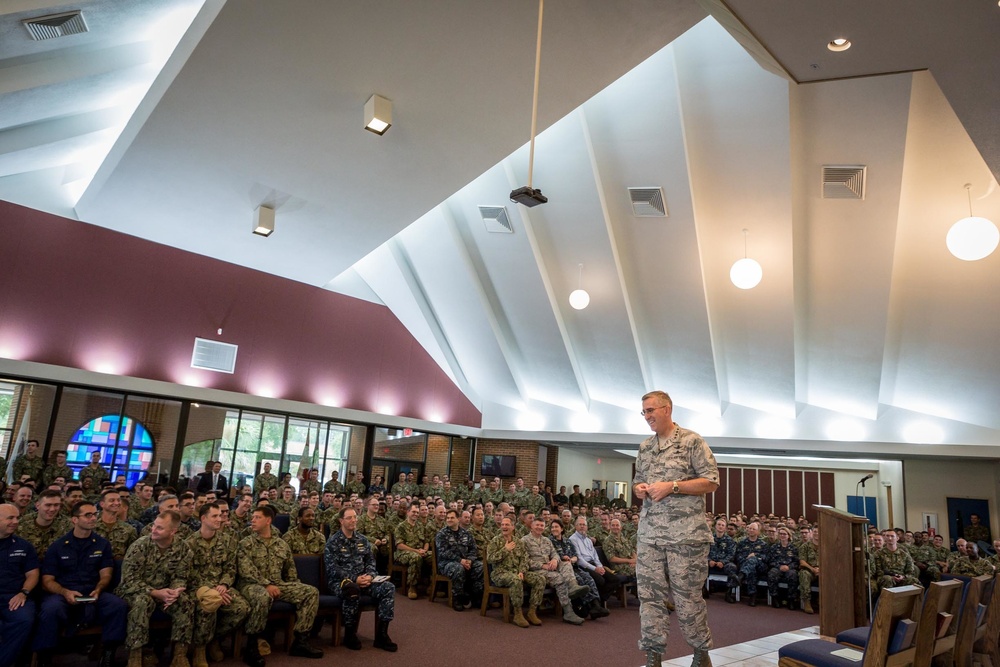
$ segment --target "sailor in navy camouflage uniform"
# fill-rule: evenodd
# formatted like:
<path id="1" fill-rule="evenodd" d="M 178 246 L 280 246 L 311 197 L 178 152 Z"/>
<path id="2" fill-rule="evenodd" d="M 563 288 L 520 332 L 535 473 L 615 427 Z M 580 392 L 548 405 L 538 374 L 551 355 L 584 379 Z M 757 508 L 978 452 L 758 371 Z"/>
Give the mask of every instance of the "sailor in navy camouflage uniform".
<path id="1" fill-rule="evenodd" d="M 435 553 L 439 573 L 452 579 L 453 599 L 453 609 L 460 611 L 464 608 L 464 603 L 471 600 L 474 607 L 480 606 L 483 593 L 483 563 L 478 554 L 478 549 L 474 537 L 470 531 L 460 527 L 458 512 L 454 509 L 446 511 L 446 527 L 440 530 L 435 537 Z"/>
<path id="2" fill-rule="evenodd" d="M 726 602 L 735 602 L 735 592 L 739 585 L 737 567 L 734 561 L 736 552 L 736 543 L 727 533 L 727 521 L 723 516 L 715 520 L 715 528 L 714 543 L 710 546 L 709 555 L 709 570 L 724 573 L 727 577 Z"/>
<path id="3" fill-rule="evenodd" d="M 784 582 L 787 586 L 788 608 L 798 610 L 798 570 L 799 564 L 798 547 L 792 544 L 790 532 L 784 525 L 778 529 L 778 541 L 770 546 L 767 556 L 767 560 L 769 568 L 767 576 L 769 595 L 774 607 L 780 606 L 779 595 L 779 584 Z"/>
<path id="4" fill-rule="evenodd" d="M 378 575 L 371 545 L 366 537 L 356 532 L 357 514 L 351 505 L 339 511 L 340 530 L 330 537 L 325 547 L 324 562 L 328 582 L 328 589 L 343 600 L 342 612 L 345 628 L 344 647 L 358 651 L 362 646 L 356 634 L 360 610 L 360 595 L 370 596 L 376 604 L 376 635 L 373 646 L 392 652 L 397 650 L 397 646 L 388 636 L 388 625 L 394 617 L 394 604 L 395 586 L 389 581 L 376 582 L 372 580 Z"/>

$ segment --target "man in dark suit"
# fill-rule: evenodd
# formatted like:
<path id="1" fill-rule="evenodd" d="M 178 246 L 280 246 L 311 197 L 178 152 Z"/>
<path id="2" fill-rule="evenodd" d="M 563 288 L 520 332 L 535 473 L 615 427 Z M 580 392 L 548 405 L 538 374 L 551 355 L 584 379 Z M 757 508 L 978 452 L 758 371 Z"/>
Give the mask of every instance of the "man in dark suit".
<path id="1" fill-rule="evenodd" d="M 210 472 L 206 472 L 201 475 L 197 485 L 197 491 L 202 492 L 208 492 L 215 491 L 218 498 L 228 498 L 229 487 L 226 478 L 221 473 L 222 466 L 221 462 L 215 461 Z"/>

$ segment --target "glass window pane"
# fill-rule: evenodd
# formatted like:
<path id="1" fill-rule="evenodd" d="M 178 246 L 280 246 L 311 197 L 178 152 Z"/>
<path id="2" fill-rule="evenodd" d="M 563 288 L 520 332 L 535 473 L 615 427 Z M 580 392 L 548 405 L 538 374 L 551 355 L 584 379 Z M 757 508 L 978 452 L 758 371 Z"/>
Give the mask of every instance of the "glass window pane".
<path id="1" fill-rule="evenodd" d="M 129 395 L 125 407 L 126 418 L 121 425 L 120 437 L 114 459 L 114 467 L 110 472 L 113 480 L 123 474 L 129 487 L 139 480 L 148 472 L 152 480 L 158 471 L 163 475 L 169 475 L 176 445 L 181 407 L 180 401 L 133 395 Z M 106 465 L 105 459 L 102 455 L 102 464 Z"/>

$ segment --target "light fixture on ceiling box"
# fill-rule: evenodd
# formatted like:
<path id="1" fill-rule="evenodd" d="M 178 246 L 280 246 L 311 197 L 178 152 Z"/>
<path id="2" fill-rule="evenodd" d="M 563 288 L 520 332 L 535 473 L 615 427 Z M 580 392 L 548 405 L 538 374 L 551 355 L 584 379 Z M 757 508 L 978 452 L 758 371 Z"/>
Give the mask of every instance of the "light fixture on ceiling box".
<path id="1" fill-rule="evenodd" d="M 828 43 L 827 47 L 830 51 L 837 52 L 842 52 L 851 48 L 852 44 L 847 38 L 836 38 Z"/>
<path id="2" fill-rule="evenodd" d="M 268 237 L 273 233 L 275 221 L 275 209 L 262 205 L 254 211 L 253 220 L 253 233 L 261 236 Z"/>
<path id="3" fill-rule="evenodd" d="M 510 196 L 511 201 L 528 207 L 532 207 L 542 204 L 547 203 L 548 199 L 542 194 L 541 190 L 532 187 L 533 165 L 536 129 L 537 125 L 537 114 L 539 83 L 541 47 L 542 35 L 542 24 L 544 0 L 539 0 L 539 12 L 538 29 L 536 45 L 536 61 L 535 65 L 531 129 L 529 149 L 529 160 L 527 185 L 511 191 Z"/>
<path id="4" fill-rule="evenodd" d="M 956 258 L 967 261 L 975 261 L 989 256 L 997 247 L 1000 242 L 1000 232 L 994 223 L 985 218 L 973 216 L 971 202 L 971 184 L 965 184 L 969 207 L 969 216 L 957 221 L 950 229 L 946 238 L 946 243 L 949 250 Z"/>
<path id="5" fill-rule="evenodd" d="M 730 271 L 730 276 L 731 280 L 736 287 L 746 290 L 756 287 L 760 282 L 762 278 L 762 267 L 757 261 L 747 257 L 747 238 L 748 230 L 743 228 L 744 240 L 744 257 L 733 264 Z"/>
<path id="6" fill-rule="evenodd" d="M 572 307 L 577 310 L 583 310 L 589 305 L 590 299 L 589 293 L 582 288 L 582 271 L 583 265 L 582 262 L 579 266 L 578 288 L 569 294 L 569 302 Z"/>
<path id="7" fill-rule="evenodd" d="M 392 121 L 392 105 L 390 100 L 376 94 L 373 94 L 365 104 L 364 109 L 365 125 L 365 129 L 381 136 L 391 127 Z"/>

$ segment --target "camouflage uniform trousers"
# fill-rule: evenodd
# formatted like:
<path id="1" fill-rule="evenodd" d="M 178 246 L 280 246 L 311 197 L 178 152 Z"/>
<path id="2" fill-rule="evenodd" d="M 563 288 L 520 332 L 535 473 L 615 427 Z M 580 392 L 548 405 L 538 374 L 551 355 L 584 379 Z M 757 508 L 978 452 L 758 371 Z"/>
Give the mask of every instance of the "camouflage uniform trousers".
<path id="1" fill-rule="evenodd" d="M 734 589 L 739 587 L 738 569 L 735 563 L 731 561 L 725 563 L 723 568 L 710 568 L 710 573 L 716 574 L 720 572 L 727 576 L 727 589 Z"/>
<path id="2" fill-rule="evenodd" d="M 800 568 L 798 571 L 799 600 L 811 600 L 812 588 L 813 583 L 818 581 L 818 575 L 814 575 L 811 571 L 805 568 Z"/>
<path id="3" fill-rule="evenodd" d="M 135 595 L 124 598 L 128 604 L 126 647 L 131 650 L 145 646 L 149 641 L 149 628 L 150 620 L 155 610 L 159 609 L 171 618 L 171 641 L 183 644 L 191 644 L 195 603 L 193 596 L 183 593 L 171 605 L 164 609 L 161 603 L 148 594 Z"/>
<path id="4" fill-rule="evenodd" d="M 387 622 L 394 619 L 394 608 L 395 586 L 390 582 L 386 581 L 379 583 L 372 582 L 369 587 L 361 589 L 361 597 L 370 597 L 376 603 L 376 616 L 378 620 Z M 343 596 L 338 585 L 333 593 L 343 599 L 341 612 L 345 626 L 357 626 L 360 613 L 361 598 L 351 598 Z"/>
<path id="5" fill-rule="evenodd" d="M 467 593 L 477 597 L 481 595 L 484 587 L 483 574 L 483 563 L 479 559 L 471 562 L 470 568 L 467 572 L 460 562 L 439 563 L 439 573 L 451 579 L 454 593 Z"/>
<path id="6" fill-rule="evenodd" d="M 553 571 L 543 570 L 532 570 L 544 578 L 547 584 L 555 589 L 557 597 L 564 607 L 569 607 L 571 603 L 569 597 L 569 588 L 576 585 L 576 577 L 570 564 L 565 561 L 560 561 L 557 570 Z"/>
<path id="7" fill-rule="evenodd" d="M 707 577 L 709 544 L 670 544 L 656 545 L 639 541 L 637 560 L 637 591 L 641 603 L 640 610 L 641 638 L 639 642 L 640 650 L 647 651 L 652 650 L 662 654 L 666 649 L 669 627 L 669 613 L 666 603 L 671 593 L 675 602 L 679 624 L 686 642 L 694 649 L 709 649 L 713 647 L 712 638 L 707 619 L 707 605 L 701 594 L 701 590 Z"/>
<path id="8" fill-rule="evenodd" d="M 250 607 L 247 601 L 234 589 L 230 588 L 228 592 L 232 599 L 229 605 L 222 606 L 215 612 L 205 612 L 196 603 L 194 622 L 193 643 L 197 646 L 204 646 L 217 636 L 223 636 L 235 629 L 246 619 L 250 611 Z"/>
<path id="9" fill-rule="evenodd" d="M 746 559 L 739 567 L 738 571 L 740 575 L 744 576 L 748 596 L 756 596 L 757 592 L 757 584 L 760 579 L 767 571 L 767 565 L 763 559 L 755 556 Z"/>
<path id="10" fill-rule="evenodd" d="M 523 585 L 517 574 L 512 572 L 506 572 L 494 569 L 491 573 L 491 584 L 496 586 L 509 588 L 510 601 L 513 609 L 520 609 L 524 604 Z M 546 585 L 546 581 L 540 572 L 526 571 L 524 575 L 523 584 L 530 587 L 529 608 L 538 608 L 542 601 Z"/>
<path id="11" fill-rule="evenodd" d="M 799 596 L 799 580 L 798 569 L 790 567 L 787 571 L 782 572 L 778 566 L 768 569 L 767 578 L 769 595 L 772 599 L 776 599 L 779 594 L 779 584 L 784 582 L 787 586 L 787 597 L 790 604 L 797 603 Z"/>
<path id="12" fill-rule="evenodd" d="M 282 592 L 278 600 L 294 605 L 297 610 L 294 631 L 303 633 L 311 631 L 318 609 L 319 593 L 315 587 L 298 582 L 284 582 L 275 584 Z M 241 587 L 240 591 L 250 606 L 245 629 L 247 634 L 253 635 L 260 634 L 265 628 L 272 601 L 265 587 L 254 584 L 248 584 Z"/>
<path id="13" fill-rule="evenodd" d="M 884 575 L 875 577 L 872 582 L 874 588 L 873 593 L 876 594 L 880 593 L 882 589 L 900 586 L 912 585 L 921 586 L 918 577 L 904 576 L 900 582 L 896 583 L 891 575 Z"/>
<path id="14" fill-rule="evenodd" d="M 596 583 L 590 573 L 582 569 L 577 568 L 573 568 L 573 572 L 578 585 L 587 586 L 590 592 L 580 601 L 585 605 L 600 601 L 600 595 Z"/>
<path id="15" fill-rule="evenodd" d="M 424 565 L 430 566 L 431 560 L 431 555 L 429 551 L 424 557 L 415 552 L 398 550 L 395 551 L 395 559 L 397 563 L 407 566 L 407 586 L 416 586 L 422 569 Z"/>

